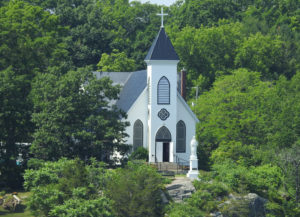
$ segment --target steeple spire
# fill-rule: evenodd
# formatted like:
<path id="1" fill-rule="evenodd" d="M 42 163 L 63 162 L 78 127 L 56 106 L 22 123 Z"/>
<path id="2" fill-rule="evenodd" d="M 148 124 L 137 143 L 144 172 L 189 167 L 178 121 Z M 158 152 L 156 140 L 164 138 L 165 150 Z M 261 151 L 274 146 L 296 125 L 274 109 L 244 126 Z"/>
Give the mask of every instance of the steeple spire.
<path id="1" fill-rule="evenodd" d="M 179 60 L 179 58 L 173 46 L 164 29 L 165 28 L 161 28 L 152 45 L 148 52 L 147 57 L 146 55 L 145 61 L 154 60 Z"/>
<path id="2" fill-rule="evenodd" d="M 168 15 L 169 14 L 164 14 L 163 11 L 163 7 L 161 7 L 161 14 L 156 14 L 159 16 L 161 16 L 161 28 L 165 27 L 164 26 L 163 21 L 165 20 L 162 18 L 165 18 L 163 17 Z"/>

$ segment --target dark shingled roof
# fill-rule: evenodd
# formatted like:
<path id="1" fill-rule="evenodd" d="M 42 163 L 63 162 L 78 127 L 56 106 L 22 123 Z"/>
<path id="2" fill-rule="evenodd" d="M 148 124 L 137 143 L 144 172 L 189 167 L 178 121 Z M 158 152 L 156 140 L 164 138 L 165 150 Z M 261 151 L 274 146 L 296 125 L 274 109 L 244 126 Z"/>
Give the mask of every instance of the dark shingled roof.
<path id="1" fill-rule="evenodd" d="M 129 109 L 139 96 L 146 87 L 147 83 L 147 71 L 145 70 L 140 70 L 142 71 L 138 71 L 132 72 L 126 83 L 124 85 L 123 89 L 121 90 L 120 97 L 116 104 L 119 108 L 126 112 L 128 112 Z"/>
<path id="2" fill-rule="evenodd" d="M 163 27 L 162 26 L 152 45 L 145 59 L 146 60 L 179 60 L 179 58 L 177 54 L 174 49 L 174 48 Z"/>

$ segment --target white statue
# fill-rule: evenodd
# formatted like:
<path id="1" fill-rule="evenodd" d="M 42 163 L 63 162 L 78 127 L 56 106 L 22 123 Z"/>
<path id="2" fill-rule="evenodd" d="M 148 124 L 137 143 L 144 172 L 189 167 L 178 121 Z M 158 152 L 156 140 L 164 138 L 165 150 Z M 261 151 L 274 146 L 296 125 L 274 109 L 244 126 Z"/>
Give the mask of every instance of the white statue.
<path id="1" fill-rule="evenodd" d="M 190 168 L 188 173 L 187 176 L 188 177 L 193 180 L 194 179 L 198 179 L 199 172 L 198 169 L 198 163 L 197 154 L 196 152 L 198 143 L 197 142 L 195 138 L 195 136 L 194 135 L 191 141 L 191 146 L 190 163 Z"/>
<path id="2" fill-rule="evenodd" d="M 195 138 L 195 137 L 194 135 L 191 141 L 191 157 L 196 157 L 197 159 L 197 152 L 196 154 L 197 146 L 197 142 Z"/>

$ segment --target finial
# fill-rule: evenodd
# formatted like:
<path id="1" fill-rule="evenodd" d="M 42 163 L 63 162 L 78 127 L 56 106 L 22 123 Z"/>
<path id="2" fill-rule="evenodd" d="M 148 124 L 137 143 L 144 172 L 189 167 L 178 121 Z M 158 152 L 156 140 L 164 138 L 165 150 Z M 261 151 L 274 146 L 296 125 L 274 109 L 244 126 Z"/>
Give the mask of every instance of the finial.
<path id="1" fill-rule="evenodd" d="M 161 16 L 161 28 L 163 28 L 164 27 L 163 22 L 163 16 L 167 16 L 169 14 L 164 14 L 163 11 L 163 7 L 161 7 L 161 14 L 156 14 L 159 16 Z"/>

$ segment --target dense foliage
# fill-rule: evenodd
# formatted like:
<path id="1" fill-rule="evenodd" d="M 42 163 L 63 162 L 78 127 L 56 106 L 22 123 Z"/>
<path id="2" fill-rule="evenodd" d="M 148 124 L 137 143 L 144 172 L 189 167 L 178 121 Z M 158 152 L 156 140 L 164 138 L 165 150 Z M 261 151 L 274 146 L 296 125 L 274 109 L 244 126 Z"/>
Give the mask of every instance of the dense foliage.
<path id="1" fill-rule="evenodd" d="M 163 187 L 162 182 L 163 181 L 161 175 L 156 172 L 156 169 L 153 168 L 141 161 L 135 161 L 127 163 L 129 164 L 124 168 L 120 168 L 113 171 L 107 181 L 105 192 L 108 198 L 114 201 L 114 208 L 116 215 L 121 217 L 129 216 L 133 217 L 146 216 L 152 217 L 158 216 L 162 216 L 163 212 L 162 198 L 161 196 Z"/>
<path id="2" fill-rule="evenodd" d="M 33 192 L 29 202 L 29 207 L 35 216 L 101 216 L 105 217 L 114 216 L 160 216 L 162 213 L 161 201 L 162 183 L 162 177 L 151 167 L 141 162 L 129 162 L 125 168 L 120 168 L 113 171 L 106 169 L 103 164 L 99 163 L 94 159 L 91 159 L 88 165 L 84 165 L 84 162 L 78 159 L 70 160 L 63 158 L 55 162 L 44 162 L 34 159 L 29 162 L 32 168 L 27 170 L 24 176 L 25 180 L 24 185 L 26 190 Z"/>
<path id="3" fill-rule="evenodd" d="M 165 28 L 180 58 L 179 69 L 184 67 L 188 72 L 187 77 L 188 99 L 200 121 L 197 129 L 199 168 L 209 171 L 209 181 L 213 180 L 213 187 L 240 194 L 254 192 L 269 200 L 269 216 L 291 216 L 299 214 L 300 180 L 299 176 L 300 124 L 300 17 L 299 0 L 178 0 L 175 4 L 164 8 L 168 15 L 165 20 Z M 87 163 L 90 156 L 109 163 L 109 154 L 116 149 L 122 153 L 126 152 L 124 128 L 127 124 L 119 120 L 125 115 L 107 102 L 118 98 L 118 88 L 106 80 L 97 81 L 91 72 L 95 70 L 106 71 L 132 71 L 146 68 L 143 60 L 159 28 L 160 19 L 156 14 L 159 10 L 159 6 L 147 3 L 143 4 L 126 0 L 12 0 L 0 1 L 0 187 L 21 187 L 23 179 L 21 175 L 27 165 L 27 159 L 33 157 L 46 160 L 57 160 L 62 157 L 74 158 L 78 157 Z M 82 199 L 83 192 L 89 191 L 87 180 L 74 181 L 72 190 L 65 188 L 59 178 L 47 175 L 45 163 L 38 183 L 32 185 L 27 174 L 25 185 L 33 191 L 35 196 L 59 203 L 50 208 L 46 203 L 31 208 L 39 213 L 67 216 L 78 206 L 78 215 L 85 216 L 83 207 L 96 207 L 94 215 L 100 215 L 97 210 L 110 210 L 106 215 L 120 215 L 110 207 L 113 196 Z M 169 216 L 200 216 L 216 210 L 218 197 L 228 197 L 211 191 L 212 186 L 200 182 L 201 186 L 186 205 L 172 205 Z M 84 173 L 88 170 L 79 160 L 74 161 L 79 166 L 78 171 Z M 120 210 L 130 213 L 135 206 L 125 208 L 120 206 Z M 124 171 L 138 170 L 135 166 L 130 165 Z M 136 154 L 138 159 L 146 154 L 142 151 Z M 66 179 L 74 180 L 66 169 Z M 119 171 L 122 175 L 119 181 L 124 181 L 126 175 Z M 17 161 L 20 153 L 24 161 Z M 150 214 L 153 204 L 146 210 Z M 245 204 L 235 204 L 242 209 Z M 144 170 L 155 177 L 149 169 Z M 117 181 L 116 175 L 110 174 Z"/>
<path id="4" fill-rule="evenodd" d="M 24 176 L 25 181 L 24 184 L 26 190 L 30 190 L 32 192 L 32 196 L 30 197 L 29 206 L 35 216 L 103 216 L 107 217 L 112 216 L 112 201 L 103 195 L 99 194 L 99 191 L 103 189 L 105 170 L 102 165 L 93 160 L 89 166 L 85 166 L 83 162 L 78 159 L 72 160 L 68 160 L 63 158 L 56 162 L 46 162 L 32 163 L 36 168 L 27 170 Z"/>
<path id="5" fill-rule="evenodd" d="M 123 153 L 126 149 L 123 139 L 126 135 L 124 131 L 127 124 L 118 120 L 125 115 L 116 108 L 109 105 L 109 101 L 118 99 L 119 87 L 110 85 L 112 83 L 108 78 L 97 80 L 92 73 L 90 68 L 73 71 L 69 71 L 63 75 L 57 75 L 53 73 L 42 74 L 36 77 L 31 94 L 34 104 L 34 112 L 32 115 L 32 120 L 36 125 L 36 129 L 33 135 L 34 140 L 31 146 L 31 152 L 38 158 L 46 160 L 57 160 L 62 157 L 66 157 L 70 158 L 79 157 L 83 159 L 94 157 L 99 160 L 108 161 L 110 156 L 115 149 Z"/>

